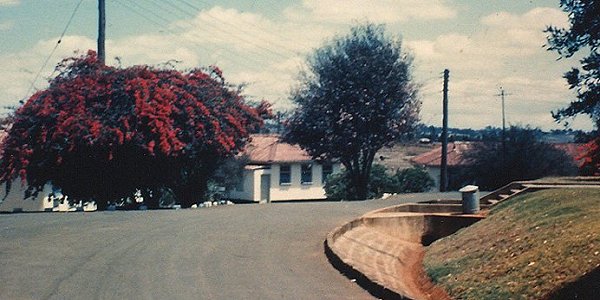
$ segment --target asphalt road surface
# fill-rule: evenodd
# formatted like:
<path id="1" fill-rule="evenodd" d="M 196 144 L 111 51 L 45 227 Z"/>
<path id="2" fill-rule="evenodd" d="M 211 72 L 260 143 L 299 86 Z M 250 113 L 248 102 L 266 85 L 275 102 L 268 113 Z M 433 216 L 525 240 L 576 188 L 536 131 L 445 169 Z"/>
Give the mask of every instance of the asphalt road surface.
<path id="1" fill-rule="evenodd" d="M 458 199 L 458 194 L 415 194 L 403 196 L 399 199 L 352 202 L 332 202 L 253 204 L 182 210 L 98 212 L 90 213 L 45 213 L 0 215 L 0 299 L 372 299 L 371 295 L 342 275 L 329 264 L 323 250 L 323 242 L 327 233 L 336 227 L 371 210 L 400 203 L 436 199 Z"/>

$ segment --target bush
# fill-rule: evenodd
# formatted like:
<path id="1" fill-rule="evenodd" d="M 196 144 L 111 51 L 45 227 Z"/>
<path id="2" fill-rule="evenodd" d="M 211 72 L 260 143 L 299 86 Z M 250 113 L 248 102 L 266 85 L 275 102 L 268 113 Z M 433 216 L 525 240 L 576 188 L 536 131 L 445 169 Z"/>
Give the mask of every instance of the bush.
<path id="1" fill-rule="evenodd" d="M 434 185 L 434 181 L 431 177 L 427 172 L 425 168 L 421 167 L 414 167 L 406 169 L 397 171 L 393 178 L 396 185 L 394 191 L 400 193 L 413 193 L 424 192 L 430 190 Z"/>
<path id="2" fill-rule="evenodd" d="M 368 198 L 379 198 L 385 193 L 403 193 L 422 192 L 427 191 L 433 187 L 434 181 L 424 168 L 416 167 L 396 171 L 395 175 L 389 175 L 385 167 L 374 163 L 370 173 L 370 181 L 368 187 Z M 348 172 L 345 171 L 340 173 L 330 175 L 327 180 L 325 187 L 326 195 L 328 199 L 340 200 L 345 199 L 350 199 L 354 192 Z"/>

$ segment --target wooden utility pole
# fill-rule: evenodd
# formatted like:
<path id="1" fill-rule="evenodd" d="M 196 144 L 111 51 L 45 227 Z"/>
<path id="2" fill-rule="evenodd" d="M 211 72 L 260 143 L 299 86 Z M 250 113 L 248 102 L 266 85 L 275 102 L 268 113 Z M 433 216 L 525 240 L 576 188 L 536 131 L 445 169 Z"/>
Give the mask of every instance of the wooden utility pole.
<path id="1" fill-rule="evenodd" d="M 105 22 L 105 0 L 98 0 L 99 20 L 98 25 L 98 35 L 97 46 L 98 58 L 101 63 L 105 65 Z"/>
<path id="2" fill-rule="evenodd" d="M 505 96 L 510 95 L 506 93 L 505 93 L 504 89 L 500 86 L 500 94 L 495 95 L 501 97 L 502 107 L 502 133 L 501 137 L 502 157 L 502 162 L 504 165 L 504 161 L 506 154 L 506 136 L 505 115 Z"/>
<path id="3" fill-rule="evenodd" d="M 449 70 L 445 68 L 444 72 L 443 95 L 443 113 L 442 142 L 440 174 L 440 186 L 439 188 L 440 192 L 446 192 L 448 185 L 447 162 L 448 134 L 448 90 Z"/>

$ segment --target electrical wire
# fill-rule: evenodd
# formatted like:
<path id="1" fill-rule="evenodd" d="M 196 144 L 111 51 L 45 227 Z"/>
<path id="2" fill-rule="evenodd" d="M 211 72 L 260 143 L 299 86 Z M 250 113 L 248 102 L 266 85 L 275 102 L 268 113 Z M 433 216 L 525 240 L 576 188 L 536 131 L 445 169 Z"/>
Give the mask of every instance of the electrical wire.
<path id="1" fill-rule="evenodd" d="M 83 0 L 80 0 L 77 4 L 68 20 L 68 21 L 57 42 L 54 46 L 50 53 L 46 58 L 44 62 L 31 83 L 26 95 L 22 98 L 24 99 L 29 96 L 32 91 L 33 91 L 35 84 L 39 78 L 41 76 L 40 75 L 47 65 L 49 61 L 62 41 L 62 39 L 66 33 L 79 8 Z"/>
<path id="2" fill-rule="evenodd" d="M 139 11 L 139 9 L 132 6 L 128 3 L 124 2 L 120 0 L 113 0 L 125 8 L 129 11 L 141 17 L 147 21 L 152 23 L 160 27 L 168 34 L 176 38 L 180 38 L 182 36 L 169 29 L 168 30 L 169 21 L 163 17 L 159 16 L 156 17 L 164 22 L 164 23 L 157 22 L 155 19 L 150 18 L 143 13 Z M 199 48 L 203 49 L 207 52 L 214 52 L 216 50 L 205 47 L 204 45 L 193 40 L 189 40 Z M 237 59 L 236 62 L 237 64 L 246 66 L 250 69 L 254 69 L 257 67 L 249 64 L 244 60 Z M 240 56 L 236 53 L 227 48 L 221 48 L 217 50 L 221 50 L 231 53 L 233 58 L 237 58 Z M 254 60 L 258 64 L 263 64 L 265 63 L 252 58 L 249 60 Z M 144 12 L 149 10 L 146 8 L 140 7 Z M 186 29 L 184 27 L 177 25 L 176 26 L 182 29 Z M 136 6 L 139 7 L 139 5 Z"/>
<path id="3" fill-rule="evenodd" d="M 208 26 L 213 28 L 224 33 L 235 37 L 251 45 L 269 52 L 273 54 L 285 58 L 289 58 L 283 55 L 282 54 L 271 49 L 263 46 L 251 40 L 246 39 L 242 36 L 238 35 L 237 36 L 229 32 L 227 32 L 209 23 L 207 23 Z M 252 35 L 252 33 L 247 31 L 244 29 L 231 23 L 227 22 L 215 17 L 210 14 L 206 14 L 206 16 L 222 24 L 228 25 L 233 27 L 240 32 L 242 32 L 248 35 Z M 297 51 L 292 50 L 286 46 L 282 44 L 278 44 L 278 49 L 286 51 L 294 55 L 300 55 Z M 194 9 L 197 11 L 202 11 L 199 7 L 192 4 L 188 1 L 184 0 L 176 0 L 182 3 L 189 7 Z M 265 43 L 272 44 L 276 44 L 278 43 L 272 41 L 268 41 L 262 38 L 257 36 L 252 37 L 257 40 L 261 40 Z M 253 24 L 248 24 L 254 27 L 256 26 Z M 208 4 L 210 4 L 204 1 L 199 1 Z"/>
<path id="4" fill-rule="evenodd" d="M 125 0 L 112 0 L 116 3 L 120 5 L 128 11 L 135 14 L 149 22 L 150 22 L 158 26 L 168 34 L 176 38 L 181 38 L 181 35 L 168 28 L 172 25 L 186 31 L 187 28 L 179 24 L 172 23 L 164 17 L 152 12 L 149 8 L 138 5 L 138 3 L 134 3 L 135 7 Z M 250 69 L 256 69 L 258 65 L 266 66 L 266 63 L 251 56 L 243 59 L 242 60 L 239 54 L 227 48 L 217 48 L 217 50 L 222 50 L 231 54 L 228 60 L 233 64 L 242 65 Z M 207 48 L 202 44 L 192 39 L 188 39 L 188 41 L 209 52 L 215 52 L 215 50 Z M 157 18 L 149 18 L 144 12 L 151 14 Z M 200 37 L 196 32 L 190 32 L 191 35 Z M 272 103 L 280 102 L 274 99 L 270 99 L 271 104 Z M 278 98 L 285 99 L 286 97 L 282 95 L 278 95 Z M 246 96 L 250 98 L 254 98 L 257 96 L 250 95 Z M 248 61 L 254 61 L 256 64 L 249 64 Z M 266 95 L 262 95 L 257 98 L 261 98 Z M 273 60 L 270 57 L 267 61 Z M 257 52 L 257 56 L 261 54 Z M 236 62 L 231 61 L 232 59 Z"/>

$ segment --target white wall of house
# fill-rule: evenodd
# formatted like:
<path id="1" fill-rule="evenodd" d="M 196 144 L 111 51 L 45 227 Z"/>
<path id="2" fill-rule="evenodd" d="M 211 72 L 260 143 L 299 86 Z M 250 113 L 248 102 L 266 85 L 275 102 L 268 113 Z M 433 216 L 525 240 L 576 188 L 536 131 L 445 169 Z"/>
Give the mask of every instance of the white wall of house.
<path id="1" fill-rule="evenodd" d="M 257 202 L 261 201 L 261 175 L 270 175 L 269 201 L 275 202 L 278 201 L 301 200 L 318 200 L 326 198 L 324 189 L 324 185 L 322 175 L 323 170 L 321 165 L 316 163 L 312 163 L 312 181 L 309 183 L 301 183 L 301 175 L 302 163 L 289 163 L 291 176 L 289 184 L 280 184 L 280 176 L 281 164 L 270 164 L 270 168 L 266 167 L 260 168 L 251 168 L 244 171 L 243 190 L 234 189 L 229 193 L 229 197 L 233 199 Z M 340 164 L 338 163 L 332 165 L 333 173 L 340 172 Z"/>
<path id="2" fill-rule="evenodd" d="M 6 184 L 0 185 L 0 212 L 30 212 L 51 211 L 54 206 L 54 202 L 48 199 L 48 195 L 52 192 L 52 188 L 49 183 L 45 185 L 43 190 L 39 192 L 36 197 L 25 198 L 26 186 L 22 186 L 20 178 L 12 182 L 10 193 L 6 196 L 5 192 Z"/>
<path id="3" fill-rule="evenodd" d="M 426 169 L 429 175 L 433 178 L 434 182 L 434 186 L 433 186 L 432 190 L 439 190 L 441 177 L 441 171 L 440 167 L 434 166 L 427 166 Z"/>
<path id="4" fill-rule="evenodd" d="M 242 182 L 228 193 L 229 198 L 236 200 L 241 200 L 255 202 L 259 202 L 261 197 L 261 175 L 270 175 L 271 171 L 269 166 L 249 166 L 244 170 L 243 175 Z"/>
<path id="5" fill-rule="evenodd" d="M 230 198 L 235 199 L 251 201 L 254 201 L 254 175 L 255 169 L 245 169 L 243 172 L 242 182 L 237 186 L 232 189 L 228 194 Z"/>

